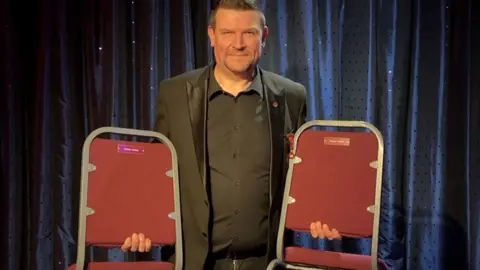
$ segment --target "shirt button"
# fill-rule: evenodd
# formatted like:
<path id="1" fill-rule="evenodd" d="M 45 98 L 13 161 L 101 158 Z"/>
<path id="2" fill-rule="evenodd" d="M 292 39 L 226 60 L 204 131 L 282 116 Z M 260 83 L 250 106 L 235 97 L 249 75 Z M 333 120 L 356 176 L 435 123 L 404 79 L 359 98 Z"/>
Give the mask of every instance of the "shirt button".
<path id="1" fill-rule="evenodd" d="M 238 186 L 240 186 L 238 185 L 240 184 L 238 180 L 236 183 L 235 181 L 235 185 Z"/>
<path id="2" fill-rule="evenodd" d="M 237 154 L 235 152 L 233 155 L 233 158 L 236 158 L 237 156 Z"/>
<path id="3" fill-rule="evenodd" d="M 235 214 L 239 214 L 239 210 L 235 210 Z"/>
<path id="4" fill-rule="evenodd" d="M 238 237 L 234 237 L 234 240 L 238 240 Z"/>
<path id="5" fill-rule="evenodd" d="M 239 126 L 235 126 L 234 129 L 237 130 L 239 129 Z"/>

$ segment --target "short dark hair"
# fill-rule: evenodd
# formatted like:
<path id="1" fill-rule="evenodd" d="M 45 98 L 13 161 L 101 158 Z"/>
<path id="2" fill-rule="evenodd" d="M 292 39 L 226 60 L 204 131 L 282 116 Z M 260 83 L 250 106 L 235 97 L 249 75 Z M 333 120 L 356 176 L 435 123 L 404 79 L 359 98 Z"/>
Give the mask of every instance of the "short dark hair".
<path id="1" fill-rule="evenodd" d="M 216 6 L 212 11 L 210 15 L 209 22 L 209 26 L 210 24 L 213 28 L 215 26 L 216 20 L 216 14 L 218 10 L 219 9 L 223 8 L 224 9 L 228 9 L 244 11 L 256 11 L 260 13 L 261 17 L 261 25 L 262 29 L 266 24 L 266 21 L 265 17 L 263 13 L 258 6 L 257 1 L 255 0 L 219 0 Z"/>

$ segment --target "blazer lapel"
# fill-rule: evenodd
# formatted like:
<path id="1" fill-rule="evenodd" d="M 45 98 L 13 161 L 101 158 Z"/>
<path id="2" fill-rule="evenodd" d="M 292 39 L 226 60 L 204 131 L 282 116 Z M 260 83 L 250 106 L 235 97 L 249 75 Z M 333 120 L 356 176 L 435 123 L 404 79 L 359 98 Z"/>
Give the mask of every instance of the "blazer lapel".
<path id="1" fill-rule="evenodd" d="M 187 82 L 187 91 L 189 111 L 190 118 L 192 129 L 192 136 L 194 143 L 198 167 L 200 174 L 205 187 L 206 171 L 206 135 L 207 113 L 207 88 L 210 68 L 208 67 L 200 76 L 198 80 L 195 84 Z"/>
<path id="2" fill-rule="evenodd" d="M 278 188 L 282 186 L 285 180 L 284 177 L 285 164 L 284 164 L 287 157 L 286 136 L 291 125 L 288 116 L 288 109 L 284 92 L 284 88 L 278 86 L 272 81 L 268 75 L 262 75 L 262 79 L 264 83 L 267 103 L 267 111 L 269 115 L 269 119 L 271 151 L 270 178 L 270 205 L 284 196 L 279 192 Z"/>

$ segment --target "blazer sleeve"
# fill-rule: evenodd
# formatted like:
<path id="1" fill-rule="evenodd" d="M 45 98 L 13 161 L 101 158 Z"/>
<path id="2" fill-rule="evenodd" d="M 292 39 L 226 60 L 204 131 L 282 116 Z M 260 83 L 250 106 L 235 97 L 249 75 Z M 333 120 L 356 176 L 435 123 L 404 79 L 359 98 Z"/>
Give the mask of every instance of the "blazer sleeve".
<path id="1" fill-rule="evenodd" d="M 169 137 L 169 127 L 167 113 L 167 105 L 165 91 L 165 86 L 161 83 L 159 87 L 159 90 L 157 96 L 155 114 L 154 131 L 158 132 L 167 137 Z"/>
<path id="2" fill-rule="evenodd" d="M 169 128 L 167 112 L 167 105 L 165 91 L 165 86 L 161 82 L 157 95 L 155 113 L 155 118 L 154 122 L 153 131 L 158 132 L 165 136 L 169 139 Z M 134 260 L 141 261 L 150 261 L 155 260 L 154 251 L 149 252 L 135 252 L 133 256 Z M 165 256 L 169 256 L 169 254 L 173 253 L 174 247 L 166 246 L 162 248 L 162 253 L 161 251 L 162 259 Z M 157 139 L 153 139 L 150 143 L 160 143 Z M 152 247 L 152 251 L 156 248 Z"/>
<path id="3" fill-rule="evenodd" d="M 306 101 L 304 101 L 300 108 L 297 124 L 297 129 L 301 127 L 305 122 L 306 124 L 307 118 L 306 120 L 307 114 L 307 108 Z"/>
<path id="4" fill-rule="evenodd" d="M 296 129 L 298 130 L 307 120 L 307 110 L 306 93 L 306 89 L 303 85 L 301 88 L 302 97 L 301 100 L 301 104 L 297 120 L 297 124 Z"/>

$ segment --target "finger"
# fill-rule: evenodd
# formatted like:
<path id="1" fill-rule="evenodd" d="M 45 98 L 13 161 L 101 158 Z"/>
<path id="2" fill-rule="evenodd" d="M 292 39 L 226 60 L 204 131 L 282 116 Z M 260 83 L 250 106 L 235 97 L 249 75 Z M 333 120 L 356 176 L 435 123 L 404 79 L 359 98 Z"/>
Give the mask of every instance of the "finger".
<path id="1" fill-rule="evenodd" d="M 139 252 L 144 252 L 145 250 L 145 235 L 142 233 L 140 233 L 139 236 L 139 246 L 138 248 Z"/>
<path id="2" fill-rule="evenodd" d="M 329 240 L 333 240 L 334 238 L 333 232 L 329 230 L 329 231 L 326 232 L 325 235 L 326 233 L 326 238 Z"/>
<path id="3" fill-rule="evenodd" d="M 310 231 L 313 238 L 317 238 L 318 237 L 318 233 L 317 232 L 315 223 L 312 222 L 310 225 Z"/>
<path id="4" fill-rule="evenodd" d="M 330 240 L 332 240 L 332 233 L 328 225 L 329 224 L 323 224 L 322 229 L 326 238 Z"/>
<path id="5" fill-rule="evenodd" d="M 332 229 L 333 239 L 334 239 L 338 240 L 342 238 L 338 230 L 336 229 Z"/>
<path id="6" fill-rule="evenodd" d="M 128 250 L 131 246 L 132 245 L 132 241 L 131 237 L 130 237 L 126 238 L 126 239 L 124 243 L 121 247 L 121 250 L 125 252 L 128 251 Z"/>
<path id="7" fill-rule="evenodd" d="M 135 234 L 132 234 L 132 244 L 130 249 L 132 252 L 136 252 L 138 250 L 139 244 L 139 237 L 137 233 L 133 233 Z"/>
<path id="8" fill-rule="evenodd" d="M 322 239 L 325 237 L 324 233 L 322 229 L 322 223 L 318 221 L 317 221 L 315 225 L 317 233 L 318 233 L 318 237 Z"/>
<path id="9" fill-rule="evenodd" d="M 145 251 L 148 252 L 150 251 L 151 247 L 151 240 L 148 238 L 146 238 L 145 241 Z"/>

